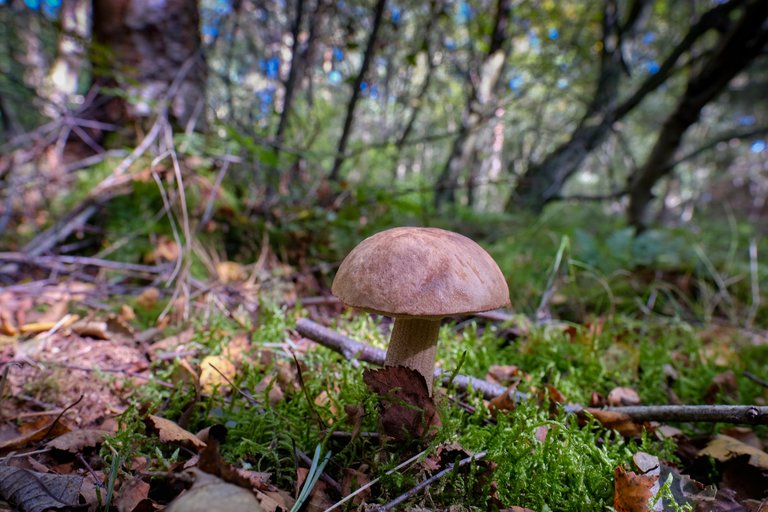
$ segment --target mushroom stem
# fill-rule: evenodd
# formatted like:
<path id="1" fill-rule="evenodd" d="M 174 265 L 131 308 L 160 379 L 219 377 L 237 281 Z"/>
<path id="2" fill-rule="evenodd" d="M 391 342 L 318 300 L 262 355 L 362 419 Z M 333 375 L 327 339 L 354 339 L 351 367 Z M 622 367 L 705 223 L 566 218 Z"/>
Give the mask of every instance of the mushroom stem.
<path id="1" fill-rule="evenodd" d="M 395 319 L 385 363 L 388 366 L 404 366 L 414 369 L 424 376 L 430 396 L 432 395 L 435 361 L 440 323 L 440 319 L 407 318 L 403 317 Z"/>

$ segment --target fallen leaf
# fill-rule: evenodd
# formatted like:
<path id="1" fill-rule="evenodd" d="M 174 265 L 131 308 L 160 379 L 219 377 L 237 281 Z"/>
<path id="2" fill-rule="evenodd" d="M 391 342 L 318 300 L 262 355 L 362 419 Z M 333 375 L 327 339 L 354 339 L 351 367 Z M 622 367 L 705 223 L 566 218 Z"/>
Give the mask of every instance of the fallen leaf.
<path id="1" fill-rule="evenodd" d="M 172 421 L 155 415 L 151 414 L 147 416 L 146 421 L 157 434 L 160 440 L 166 442 L 178 442 L 188 444 L 198 449 L 204 448 L 206 444 L 193 434 Z"/>
<path id="2" fill-rule="evenodd" d="M 131 306 L 123 303 L 120 307 L 120 311 L 118 315 L 119 319 L 125 322 L 130 322 L 136 319 L 136 315 L 134 310 Z"/>
<path id="3" fill-rule="evenodd" d="M 80 336 L 103 340 L 107 340 L 111 339 L 110 333 L 106 322 L 102 321 L 78 321 L 71 326 L 71 330 Z"/>
<path id="4" fill-rule="evenodd" d="M 139 478 L 132 478 L 120 486 L 114 503 L 119 512 L 133 512 L 140 502 L 148 498 L 150 485 Z"/>
<path id="5" fill-rule="evenodd" d="M 324 511 L 332 506 L 335 502 L 328 496 L 329 488 L 328 484 L 320 479 L 318 479 L 311 491 L 308 500 L 303 503 L 302 510 L 314 512 L 320 512 Z M 299 467 L 297 469 L 296 492 L 297 496 L 303 486 L 309 471 L 307 468 Z"/>
<path id="6" fill-rule="evenodd" d="M 634 437 L 638 436 L 646 429 L 646 425 L 634 422 L 628 415 L 622 413 L 596 408 L 586 408 L 578 414 L 587 413 L 596 419 L 606 428 L 615 430 L 625 437 Z"/>
<path id="7" fill-rule="evenodd" d="M 634 389 L 627 387 L 618 387 L 611 390 L 608 395 L 607 400 L 609 406 L 626 406 L 639 405 L 641 402 L 639 395 Z"/>
<path id="8" fill-rule="evenodd" d="M 751 428 L 734 426 L 720 430 L 720 433 L 729 436 L 757 449 L 762 450 L 763 448 L 763 444 L 758 436 Z"/>
<path id="9" fill-rule="evenodd" d="M 156 288 L 150 287 L 145 289 L 137 296 L 136 301 L 137 305 L 145 310 L 149 310 L 155 307 L 160 297 L 160 291 Z"/>
<path id="10" fill-rule="evenodd" d="M 48 442 L 46 447 L 77 454 L 85 448 L 93 448 L 102 443 L 106 435 L 112 434 L 107 430 L 87 429 L 82 429 L 66 433 Z"/>
<path id="11" fill-rule="evenodd" d="M 614 507 L 617 512 L 648 512 L 655 509 L 649 508 L 649 502 L 654 495 L 653 488 L 658 482 L 658 475 L 650 475 L 638 474 L 634 472 L 625 470 L 622 466 L 617 466 L 614 472 L 615 483 L 614 494 Z"/>
<path id="12" fill-rule="evenodd" d="M 488 370 L 486 377 L 486 381 L 492 382 L 504 386 L 510 386 L 514 381 L 518 381 L 521 379 L 522 373 L 518 367 L 514 365 L 492 365 Z"/>
<path id="13" fill-rule="evenodd" d="M 0 444 L 0 453 L 18 449 L 39 441 L 48 436 L 57 436 L 70 431 L 70 428 L 65 424 L 63 420 L 53 420 L 49 418 L 39 418 L 30 422 L 24 423 L 18 427 L 19 434 L 11 438 L 3 440 Z"/>
<path id="14" fill-rule="evenodd" d="M 400 366 L 392 366 L 379 369 L 365 369 L 363 379 L 369 389 L 381 396 L 379 403 L 379 426 L 382 435 L 397 441 L 404 441 L 433 436 L 441 424 L 433 399 L 429 395 L 426 381 L 422 375 L 413 369 Z"/>
<path id="15" fill-rule="evenodd" d="M 83 482 L 83 477 L 75 475 L 60 475 L 48 473 L 40 473 L 20 468 L 9 466 L 0 466 L 0 495 L 4 500 L 14 503 L 18 509 L 27 512 L 42 512 L 46 510 L 78 506 L 80 490 Z"/>
<path id="16" fill-rule="evenodd" d="M 368 469 L 364 464 L 360 469 L 346 468 L 341 482 L 342 495 L 346 496 L 366 485 L 371 481 L 370 476 L 363 470 Z M 360 508 L 370 497 L 372 493 L 372 489 L 368 488 L 354 495 L 350 502 Z"/>
<path id="17" fill-rule="evenodd" d="M 768 453 L 726 435 L 717 435 L 706 447 L 699 452 L 699 456 L 709 456 L 720 462 L 725 462 L 733 458 L 744 455 L 749 456 L 748 460 L 749 464 L 764 471 L 768 471 Z"/>
<path id="18" fill-rule="evenodd" d="M 489 411 L 494 418 L 499 411 L 510 411 L 514 410 L 517 404 L 513 397 L 518 386 L 519 381 L 509 386 L 505 391 L 505 392 L 489 400 L 488 405 Z"/>
<path id="19" fill-rule="evenodd" d="M 217 477 L 206 473 L 196 468 L 193 468 L 184 472 L 193 476 L 195 480 L 191 488 L 172 501 L 166 508 L 166 512 L 209 512 L 223 509 L 223 504 L 228 512 L 260 512 L 264 511 L 255 495 L 250 491 L 236 485 L 225 482 Z"/>
<path id="20" fill-rule="evenodd" d="M 164 352 L 170 352 L 176 350 L 181 350 L 194 339 L 194 329 L 191 327 L 179 333 L 162 339 L 152 344 L 148 347 L 148 351 L 152 357 Z"/>

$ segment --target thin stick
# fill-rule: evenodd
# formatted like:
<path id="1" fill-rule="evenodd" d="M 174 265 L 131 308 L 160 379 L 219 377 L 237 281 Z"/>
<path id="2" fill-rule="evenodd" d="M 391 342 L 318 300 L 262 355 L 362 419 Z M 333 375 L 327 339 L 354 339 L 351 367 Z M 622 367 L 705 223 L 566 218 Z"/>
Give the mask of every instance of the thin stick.
<path id="1" fill-rule="evenodd" d="M 761 424 L 768 425 L 768 406 L 726 405 L 649 405 L 643 406 L 606 407 L 602 410 L 626 415 L 636 422 L 650 421 L 669 422 L 719 422 L 737 424 Z M 587 407 L 585 411 L 590 411 Z"/>
<path id="2" fill-rule="evenodd" d="M 768 388 L 768 381 L 757 376 L 745 370 L 742 374 L 743 376 L 764 387 Z"/>
<path id="3" fill-rule="evenodd" d="M 487 452 L 479 452 L 458 462 L 449 465 L 444 469 L 418 484 L 410 490 L 383 506 L 374 509 L 375 512 L 385 512 L 394 508 L 405 501 L 411 498 L 447 474 L 453 471 L 455 467 L 462 467 L 485 456 Z"/>
<path id="4" fill-rule="evenodd" d="M 378 477 L 370 481 L 328 508 L 323 512 L 330 512 L 350 500 L 355 496 L 376 484 L 382 477 Z M 416 461 L 419 458 L 426 453 L 426 449 L 403 462 L 394 468 L 386 472 L 385 475 L 389 475 Z"/>

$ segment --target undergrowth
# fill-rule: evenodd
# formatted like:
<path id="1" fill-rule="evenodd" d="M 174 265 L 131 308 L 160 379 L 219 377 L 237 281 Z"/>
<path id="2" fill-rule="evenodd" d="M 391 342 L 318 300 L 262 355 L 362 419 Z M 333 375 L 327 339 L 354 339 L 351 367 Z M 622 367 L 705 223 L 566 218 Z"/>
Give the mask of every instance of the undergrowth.
<path id="1" fill-rule="evenodd" d="M 366 436 L 336 439 L 332 432 L 351 432 L 357 427 L 363 432 L 377 431 L 377 401 L 362 383 L 362 368 L 355 367 L 330 350 L 321 347 L 297 354 L 304 387 L 288 390 L 282 400 L 270 402 L 270 390 L 278 381 L 280 373 L 297 369 L 287 336 L 295 317 L 277 306 L 265 305 L 251 334 L 253 358 L 242 366 L 232 384 L 245 393 L 216 391 L 197 403 L 187 428 L 193 431 L 220 422 L 230 430 L 222 453 L 235 464 L 271 474 L 275 484 L 287 490 L 295 487 L 296 448 L 311 456 L 317 446 L 332 453 L 326 472 L 337 477 L 347 468 L 365 467 L 372 476 L 384 476 L 376 489 L 377 502 L 387 502 L 429 476 L 411 467 L 385 475 L 407 456 L 393 446 L 383 447 Z M 645 404 L 667 403 L 671 392 L 683 403 L 703 403 L 714 376 L 728 370 L 757 372 L 768 365 L 768 346 L 755 346 L 737 336 L 705 339 L 701 331 L 682 321 L 660 318 L 648 322 L 617 316 L 598 327 L 555 324 L 533 327 L 519 338 L 503 336 L 505 326 L 474 321 L 460 324 L 448 323 L 441 329 L 438 361 L 445 370 L 455 370 L 461 360 L 460 372 L 483 377 L 492 365 L 516 365 L 524 376 L 518 389 L 535 397 L 535 390 L 551 384 L 566 396 L 568 402 L 587 404 L 593 391 L 604 395 L 617 386 L 634 387 Z M 648 434 L 630 441 L 592 421 L 585 425 L 559 407 L 554 413 L 535 399 L 524 401 L 516 409 L 498 414 L 493 422 L 487 405 L 477 394 L 463 398 L 475 411 L 470 413 L 439 394 L 437 401 L 443 424 L 436 438 L 425 447 L 430 454 L 439 443 L 457 442 L 472 452 L 487 451 L 486 459 L 495 463 L 490 479 L 477 468 L 455 473 L 431 486 L 425 499 L 436 505 L 462 504 L 486 509 L 494 488 L 502 504 L 524 506 L 538 510 L 599 510 L 612 505 L 614 469 L 621 464 L 631 468 L 631 455 L 642 450 L 669 462 L 676 459 L 674 442 Z M 157 465 L 166 468 L 176 455 L 146 435 L 133 410 L 126 414 L 125 428 L 109 445 L 114 457 L 122 450 L 165 461 Z M 138 390 L 137 401 L 171 419 L 178 419 L 193 400 L 195 394 L 148 385 Z M 385 319 L 352 313 L 338 320 L 337 329 L 361 341 L 384 347 L 389 325 Z M 214 354 L 240 329 L 229 320 L 214 316 L 209 323 L 196 325 L 196 340 Z M 753 403 L 768 399 L 765 389 L 747 380 L 739 380 L 738 389 L 716 391 L 716 403 Z M 717 426 L 680 425 L 691 434 Z M 173 379 L 175 366 L 156 373 L 160 379 Z M 350 415 L 356 407 L 363 411 L 362 417 Z M 256 356 L 267 351 L 270 359 Z"/>

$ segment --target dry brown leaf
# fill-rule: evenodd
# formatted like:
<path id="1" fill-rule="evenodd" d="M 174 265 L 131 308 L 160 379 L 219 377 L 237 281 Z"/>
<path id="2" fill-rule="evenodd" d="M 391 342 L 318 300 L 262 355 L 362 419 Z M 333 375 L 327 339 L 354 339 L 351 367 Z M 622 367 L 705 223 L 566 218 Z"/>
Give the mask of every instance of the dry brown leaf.
<path id="1" fill-rule="evenodd" d="M 156 306 L 158 301 L 160 297 L 160 293 L 159 289 L 152 287 L 148 287 L 141 292 L 136 298 L 136 302 L 138 306 L 146 310 L 152 309 Z"/>
<path id="2" fill-rule="evenodd" d="M 364 465 L 360 469 L 346 468 L 341 482 L 342 495 L 347 496 L 370 482 L 370 476 L 363 470 L 368 468 Z M 355 495 L 351 502 L 358 507 L 362 506 L 371 496 L 372 490 L 368 488 Z"/>
<path id="3" fill-rule="evenodd" d="M 118 318 L 125 322 L 130 322 L 136 319 L 136 315 L 134 310 L 131 306 L 123 303 L 120 307 L 120 311 L 118 314 Z"/>
<path id="4" fill-rule="evenodd" d="M 240 333 L 235 336 L 224 345 L 222 353 L 228 357 L 233 363 L 237 364 L 242 361 L 246 353 L 250 347 L 249 337 L 245 333 Z"/>
<path id="5" fill-rule="evenodd" d="M 84 481 L 80 489 L 80 495 L 88 509 L 93 511 L 100 510 L 103 505 L 103 482 L 107 480 L 101 471 L 94 471 L 92 472 L 86 472 L 84 476 Z"/>
<path id="6" fill-rule="evenodd" d="M 608 405 L 613 406 L 626 406 L 639 405 L 641 402 L 639 395 L 634 389 L 627 387 L 617 387 L 610 391 L 607 398 Z"/>
<path id="7" fill-rule="evenodd" d="M 433 399 L 429 395 L 426 382 L 423 376 L 415 370 L 401 366 L 393 366 L 375 370 L 366 368 L 363 375 L 363 380 L 370 389 L 381 396 L 379 404 L 379 426 L 382 435 L 398 441 L 414 440 L 426 437 L 432 437 L 441 424 Z"/>
<path id="8" fill-rule="evenodd" d="M 288 492 L 277 490 L 279 491 L 256 491 L 256 495 L 264 511 L 265 512 L 283 512 L 292 508 L 295 502 L 292 496 Z"/>
<path id="9" fill-rule="evenodd" d="M 488 405 L 489 411 L 494 418 L 499 411 L 511 411 L 515 409 L 516 403 L 513 397 L 518 386 L 519 382 L 515 382 L 506 389 L 505 392 L 489 400 Z"/>
<path id="10" fill-rule="evenodd" d="M 171 502 L 165 510 L 169 512 L 209 512 L 223 509 L 223 504 L 228 512 L 261 512 L 265 511 L 260 505 L 254 493 L 236 485 L 227 483 L 215 476 L 206 473 L 193 467 L 185 472 L 194 475 L 195 481 L 192 487 Z"/>
<path id="11" fill-rule="evenodd" d="M 208 355 L 201 362 L 200 382 L 203 392 L 210 395 L 217 391 L 225 394 L 229 392 L 229 383 L 226 381 L 231 381 L 237 376 L 237 368 L 226 356 L 220 355 Z"/>
<path id="12" fill-rule="evenodd" d="M 768 471 L 768 453 L 747 444 L 732 437 L 724 435 L 718 435 L 703 449 L 699 453 L 700 456 L 709 456 L 721 462 L 725 462 L 733 458 L 745 455 L 749 457 L 749 464 L 764 471 Z"/>
<path id="13" fill-rule="evenodd" d="M 133 512 L 139 503 L 148 498 L 150 485 L 139 478 L 133 478 L 122 484 L 117 492 L 114 505 L 115 504 L 119 512 Z"/>
<path id="14" fill-rule="evenodd" d="M 625 437 L 634 437 L 639 435 L 646 429 L 646 425 L 634 422 L 628 415 L 612 411 L 596 408 L 586 408 L 582 411 L 591 415 L 596 419 L 606 428 L 615 430 Z"/>
<path id="15" fill-rule="evenodd" d="M 157 434 L 160 440 L 166 442 L 176 442 L 188 444 L 198 449 L 204 448 L 206 444 L 193 434 L 172 421 L 155 415 L 149 414 L 146 419 L 148 424 Z"/>
<path id="16" fill-rule="evenodd" d="M 522 373 L 518 367 L 514 365 L 492 365 L 488 370 L 486 377 L 486 381 L 492 382 L 504 386 L 508 386 L 517 380 L 519 381 L 522 377 Z"/>
<path id="17" fill-rule="evenodd" d="M 649 506 L 649 502 L 654 495 L 653 488 L 659 479 L 658 475 L 650 475 L 638 474 L 631 471 L 626 471 L 623 467 L 619 466 L 615 468 L 614 476 L 615 478 L 614 501 L 614 507 L 617 512 L 648 512 L 652 510 Z"/>
<path id="18" fill-rule="evenodd" d="M 49 448 L 52 448 L 73 453 L 78 453 L 86 448 L 93 448 L 102 443 L 106 435 L 112 434 L 107 430 L 87 429 L 82 429 L 66 433 L 50 441 L 45 445 Z"/>
<path id="19" fill-rule="evenodd" d="M 103 340 L 109 340 L 111 337 L 107 323 L 103 321 L 87 321 L 83 320 L 75 323 L 71 326 L 71 330 L 80 336 Z"/>
<path id="20" fill-rule="evenodd" d="M 47 436 L 59 436 L 71 430 L 63 420 L 55 420 L 41 417 L 29 422 L 24 423 L 18 427 L 19 434 L 0 442 L 0 453 L 4 453 L 8 451 L 20 449 L 32 443 L 38 442 Z"/>
<path id="21" fill-rule="evenodd" d="M 763 443 L 757 435 L 751 428 L 734 426 L 734 427 L 725 428 L 720 430 L 720 433 L 738 440 L 748 445 L 761 450 L 763 449 Z"/>
<path id="22" fill-rule="evenodd" d="M 83 477 L 75 475 L 60 475 L 48 473 L 40 473 L 20 468 L 8 466 L 0 466 L 0 497 L 15 504 L 17 509 L 29 512 L 41 512 L 51 509 L 59 509 L 67 507 L 78 508 L 80 491 L 83 483 Z"/>
<path id="23" fill-rule="evenodd" d="M 164 352 L 171 352 L 175 350 L 181 350 L 194 339 L 194 329 L 190 327 L 179 333 L 165 338 L 154 343 L 148 347 L 148 351 L 152 357 Z"/>
<path id="24" fill-rule="evenodd" d="M 314 512 L 322 512 L 329 508 L 334 504 L 334 500 L 331 499 L 328 494 L 329 490 L 328 484 L 321 480 L 317 480 L 310 493 L 309 498 L 302 507 L 302 510 Z M 296 492 L 297 496 L 303 485 L 309 472 L 309 470 L 300 466 L 297 470 Z"/>

